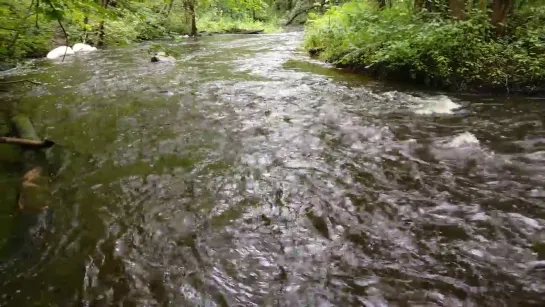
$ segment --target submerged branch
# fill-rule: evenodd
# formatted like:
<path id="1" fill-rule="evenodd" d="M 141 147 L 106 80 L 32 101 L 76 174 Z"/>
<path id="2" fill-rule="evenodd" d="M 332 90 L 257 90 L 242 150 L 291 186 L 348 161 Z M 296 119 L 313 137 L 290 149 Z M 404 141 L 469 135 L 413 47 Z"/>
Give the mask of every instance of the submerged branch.
<path id="1" fill-rule="evenodd" d="M 38 149 L 43 148 L 49 148 L 56 144 L 54 142 L 50 140 L 42 140 L 44 141 L 27 139 L 8 137 L 0 137 L 0 143 L 10 144 L 15 145 L 34 148 Z"/>
<path id="2" fill-rule="evenodd" d="M 43 83 L 27 79 L 22 79 L 22 80 L 4 81 L 0 81 L 0 85 L 9 84 L 25 82 L 31 83 L 37 85 L 43 85 Z"/>

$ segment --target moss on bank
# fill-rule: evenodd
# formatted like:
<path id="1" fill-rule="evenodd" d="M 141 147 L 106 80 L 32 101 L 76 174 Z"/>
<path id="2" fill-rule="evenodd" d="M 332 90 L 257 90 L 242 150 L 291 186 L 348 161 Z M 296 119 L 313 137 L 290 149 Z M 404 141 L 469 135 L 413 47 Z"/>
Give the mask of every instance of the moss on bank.
<path id="1" fill-rule="evenodd" d="M 322 59 L 342 67 L 351 67 L 363 72 L 385 79 L 392 79 L 422 84 L 438 88 L 454 90 L 507 91 L 519 91 L 527 93 L 545 91 L 545 6 L 541 5 L 518 10 L 510 19 L 506 36 L 497 37 L 487 15 L 477 10 L 472 11 L 465 20 L 454 20 L 443 15 L 424 12 L 415 12 L 404 4 L 380 10 L 366 2 L 356 1 L 331 9 L 324 15 L 313 19 L 306 26 L 305 46 L 309 52 L 314 53 Z"/>

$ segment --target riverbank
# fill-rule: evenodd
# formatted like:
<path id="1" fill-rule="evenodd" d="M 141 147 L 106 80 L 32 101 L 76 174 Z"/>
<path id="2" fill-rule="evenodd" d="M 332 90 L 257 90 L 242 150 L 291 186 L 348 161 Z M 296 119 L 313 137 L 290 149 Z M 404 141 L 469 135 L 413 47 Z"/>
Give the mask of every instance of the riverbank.
<path id="1" fill-rule="evenodd" d="M 366 2 L 351 2 L 339 7 L 333 8 L 322 16 L 310 21 L 306 26 L 305 47 L 313 55 L 334 65 L 382 79 L 408 82 L 444 90 L 457 91 L 536 94 L 545 92 L 545 10 L 543 6 L 530 7 L 517 11 L 511 18 L 502 37 L 496 34 L 497 29 L 489 21 L 487 15 L 478 10 L 470 11 L 464 20 L 446 18 L 441 13 L 418 12 L 400 5 L 380 10 Z"/>
<path id="2" fill-rule="evenodd" d="M 220 10 L 207 4 L 200 4 L 197 10 L 175 1 L 166 2 L 161 0 L 144 2 L 128 1 L 121 4 L 114 1 L 102 1 L 102 7 L 97 6 L 93 0 L 83 4 L 61 1 L 50 6 L 29 0 L 17 1 L 9 0 L 5 11 L 0 12 L 0 71 L 8 70 L 24 59 L 45 57 L 49 51 L 59 46 L 73 45 L 81 42 L 100 48 L 114 47 L 152 40 L 165 39 L 176 39 L 201 33 L 215 33 L 263 30 L 264 33 L 276 32 L 280 30 L 279 23 L 280 12 L 249 7 L 241 4 L 232 8 L 223 6 Z M 236 9 L 236 14 L 231 11 Z"/>

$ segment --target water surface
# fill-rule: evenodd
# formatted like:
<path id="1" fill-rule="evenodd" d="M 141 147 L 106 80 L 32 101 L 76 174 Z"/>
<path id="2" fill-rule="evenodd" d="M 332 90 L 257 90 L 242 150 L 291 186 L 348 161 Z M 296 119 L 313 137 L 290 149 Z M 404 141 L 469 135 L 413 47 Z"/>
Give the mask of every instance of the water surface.
<path id="1" fill-rule="evenodd" d="M 545 257 L 545 154 L 544 101 L 537 99 L 510 99 L 473 96 L 447 96 L 376 83 L 332 68 L 308 58 L 299 48 L 303 34 L 297 32 L 268 35 L 224 35 L 166 44 L 178 53 L 177 63 L 149 63 L 149 44 L 68 57 L 65 62 L 39 61 L 17 74 L 48 84 L 43 86 L 19 85 L 0 95 L 15 111 L 29 114 L 39 134 L 61 144 L 47 153 L 48 196 L 43 199 L 52 212 L 47 232 L 36 239 L 8 239 L 25 231 L 18 223 L 12 198 L 2 197 L 1 220 L 0 306 L 542 306 L 545 302 L 544 273 L 527 268 Z M 16 191 L 24 163 L 0 162 L 4 191 Z"/>

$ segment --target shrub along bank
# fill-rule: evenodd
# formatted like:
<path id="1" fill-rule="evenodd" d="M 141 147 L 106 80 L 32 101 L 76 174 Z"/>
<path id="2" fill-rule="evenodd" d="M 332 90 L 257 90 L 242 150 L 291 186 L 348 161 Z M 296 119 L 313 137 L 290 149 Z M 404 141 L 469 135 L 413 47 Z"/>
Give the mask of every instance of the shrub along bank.
<path id="1" fill-rule="evenodd" d="M 340 66 L 356 68 L 361 71 L 381 78 L 407 81 L 445 89 L 514 92 L 545 92 L 545 4 L 539 1 L 490 0 L 474 1 L 475 7 L 463 6 L 457 11 L 449 1 L 441 0 L 434 1 L 435 6 L 430 6 L 427 0 L 406 1 L 394 0 L 387 6 L 385 1 L 363 1 L 359 0 L 332 8 L 322 16 L 316 16 L 307 23 L 305 45 L 308 50 L 322 59 Z M 502 12 L 496 12 L 499 2 L 507 3 Z"/>

